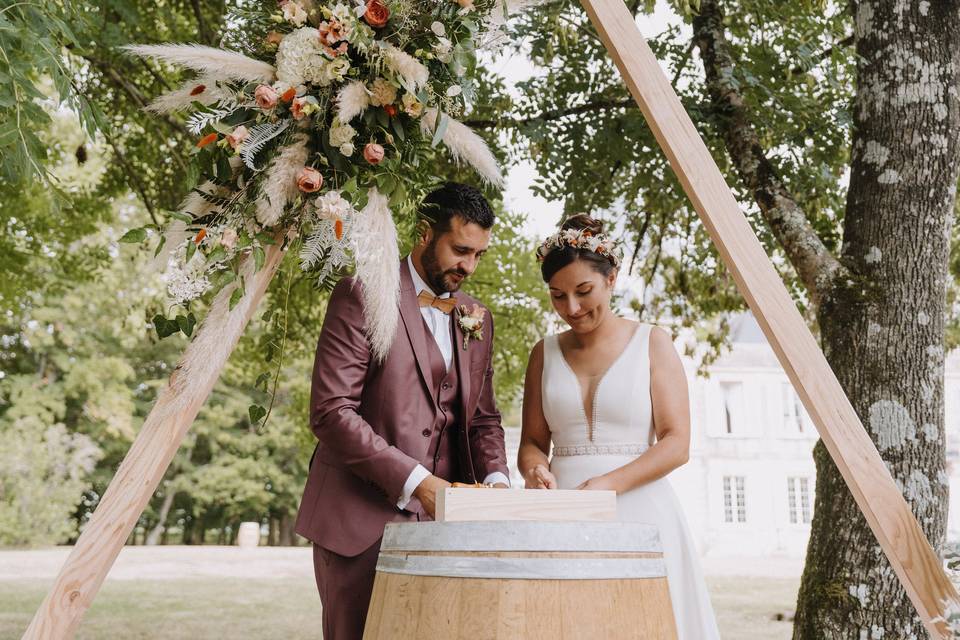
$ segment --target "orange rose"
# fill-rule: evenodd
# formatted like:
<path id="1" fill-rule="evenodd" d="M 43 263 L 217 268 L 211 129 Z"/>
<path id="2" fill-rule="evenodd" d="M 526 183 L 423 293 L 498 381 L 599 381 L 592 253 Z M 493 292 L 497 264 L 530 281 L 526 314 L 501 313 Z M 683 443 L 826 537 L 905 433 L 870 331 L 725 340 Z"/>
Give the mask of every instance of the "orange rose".
<path id="1" fill-rule="evenodd" d="M 296 94 L 296 88 L 290 87 L 280 96 L 280 100 L 284 102 L 289 102 L 295 98 Z"/>
<path id="2" fill-rule="evenodd" d="M 384 157 L 384 149 L 381 145 L 374 143 L 369 143 L 364 147 L 363 156 L 368 163 L 376 165 L 382 161 Z"/>
<path id="3" fill-rule="evenodd" d="M 392 104 L 388 104 L 383 106 L 384 111 L 386 112 L 389 117 L 395 117 L 397 114 L 397 107 Z"/>
<path id="4" fill-rule="evenodd" d="M 318 191 L 321 187 L 323 183 L 322 175 L 315 169 L 308 167 L 303 167 L 300 172 L 297 179 L 297 185 L 300 190 L 305 193 L 312 193 Z"/>
<path id="5" fill-rule="evenodd" d="M 390 9 L 380 0 L 369 0 L 366 5 L 366 11 L 363 16 L 364 20 L 371 26 L 375 28 L 380 28 L 386 25 L 390 16 Z"/>

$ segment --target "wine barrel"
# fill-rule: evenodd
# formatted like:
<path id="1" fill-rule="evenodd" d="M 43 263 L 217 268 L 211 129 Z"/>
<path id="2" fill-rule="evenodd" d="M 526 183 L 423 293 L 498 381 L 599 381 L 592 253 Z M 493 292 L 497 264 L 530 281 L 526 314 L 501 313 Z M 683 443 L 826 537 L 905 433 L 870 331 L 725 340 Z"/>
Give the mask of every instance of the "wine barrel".
<path id="1" fill-rule="evenodd" d="M 244 522 L 240 524 L 237 539 L 237 545 L 242 548 L 252 548 L 259 546 L 260 536 L 260 522 Z"/>
<path id="2" fill-rule="evenodd" d="M 567 639 L 602 638 L 609 640 L 677 638 L 658 530 L 653 524 L 611 522 L 508 522 L 445 522 L 393 523 L 386 525 L 363 640 L 464 640 Z"/>

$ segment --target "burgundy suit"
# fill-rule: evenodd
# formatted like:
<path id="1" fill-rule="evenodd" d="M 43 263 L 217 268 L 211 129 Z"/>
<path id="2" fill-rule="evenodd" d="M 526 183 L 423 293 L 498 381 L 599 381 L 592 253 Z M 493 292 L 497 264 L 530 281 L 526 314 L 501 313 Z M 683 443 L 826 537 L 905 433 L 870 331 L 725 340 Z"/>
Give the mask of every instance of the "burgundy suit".
<path id="1" fill-rule="evenodd" d="M 310 426 L 319 441 L 313 457 L 296 524 L 296 532 L 313 542 L 318 587 L 324 606 L 324 640 L 348 640 L 361 637 L 380 539 L 386 522 L 426 518 L 416 498 L 402 510 L 396 506 L 407 478 L 418 464 L 451 481 L 475 482 L 496 471 L 507 474 L 503 431 L 492 388 L 493 320 L 486 311 L 482 340 L 470 339 L 465 350 L 462 330 L 452 316 L 454 357 L 449 373 L 421 315 L 407 261 L 401 263 L 400 321 L 390 351 L 382 363 L 374 362 L 365 335 L 360 284 L 346 277 L 333 290 L 317 347 L 310 402 Z M 462 293 L 455 293 L 456 302 L 471 307 L 477 301 Z"/>

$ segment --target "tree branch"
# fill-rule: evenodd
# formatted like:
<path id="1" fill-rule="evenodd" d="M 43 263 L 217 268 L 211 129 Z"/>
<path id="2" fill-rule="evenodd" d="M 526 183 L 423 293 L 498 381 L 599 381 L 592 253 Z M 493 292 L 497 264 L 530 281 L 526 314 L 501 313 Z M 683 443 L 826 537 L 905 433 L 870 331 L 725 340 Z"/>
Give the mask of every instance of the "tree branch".
<path id="1" fill-rule="evenodd" d="M 723 14 L 716 0 L 702 0 L 700 13 L 693 19 L 693 38 L 700 50 L 705 70 L 707 89 L 713 107 L 719 116 L 718 122 L 727 150 L 745 186 L 751 191 L 764 219 L 785 252 L 815 304 L 821 300 L 843 267 L 821 240 L 794 196 L 788 190 L 765 153 L 745 106 L 744 100 L 733 80 L 735 67 L 723 25 Z"/>
<path id="2" fill-rule="evenodd" d="M 203 43 L 211 46 L 214 44 L 212 34 L 210 33 L 205 20 L 203 16 L 199 0 L 191 0 L 193 11 L 197 21 L 198 35 Z"/>
<path id="3" fill-rule="evenodd" d="M 637 108 L 632 97 L 620 100 L 597 100 L 573 107 L 549 111 L 526 118 L 504 118 L 492 120 L 469 120 L 464 123 L 474 129 L 502 127 L 518 128 L 534 122 L 551 122 L 572 115 L 577 115 L 599 110 L 625 108 Z"/>
<path id="4" fill-rule="evenodd" d="M 144 110 L 150 102 L 141 90 L 125 78 L 114 68 L 105 62 L 88 55 L 83 55 L 84 59 L 88 60 L 99 72 L 115 86 L 124 92 L 136 103 L 140 105 Z M 167 125 L 176 136 L 182 138 L 185 133 L 183 125 L 165 114 L 157 114 L 159 120 Z M 171 154 L 184 173 L 188 173 L 188 168 L 179 154 Z"/>
<path id="5" fill-rule="evenodd" d="M 805 73 L 818 64 L 831 56 L 835 50 L 846 47 L 854 43 L 855 39 L 854 35 L 850 35 L 822 52 L 816 59 L 816 63 L 812 65 L 804 67 L 799 65 L 790 70 L 791 75 L 797 75 Z"/>
<path id="6" fill-rule="evenodd" d="M 160 226 L 155 209 L 151 201 L 147 196 L 146 191 L 137 174 L 130 165 L 126 159 L 123 153 L 110 135 L 105 136 L 108 143 L 113 149 L 117 157 L 124 169 L 124 173 L 128 176 L 128 181 L 137 193 L 147 210 L 154 224 Z"/>

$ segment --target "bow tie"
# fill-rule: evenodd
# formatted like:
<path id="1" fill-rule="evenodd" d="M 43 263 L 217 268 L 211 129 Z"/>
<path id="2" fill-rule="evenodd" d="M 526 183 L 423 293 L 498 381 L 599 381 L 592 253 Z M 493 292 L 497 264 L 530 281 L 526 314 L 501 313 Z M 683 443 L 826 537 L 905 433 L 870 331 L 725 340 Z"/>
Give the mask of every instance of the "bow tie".
<path id="1" fill-rule="evenodd" d="M 441 298 L 432 294 L 425 290 L 419 293 L 417 297 L 418 301 L 420 307 L 432 307 L 437 309 L 446 314 L 450 314 L 456 306 L 456 300 L 451 296 L 445 298 Z"/>

